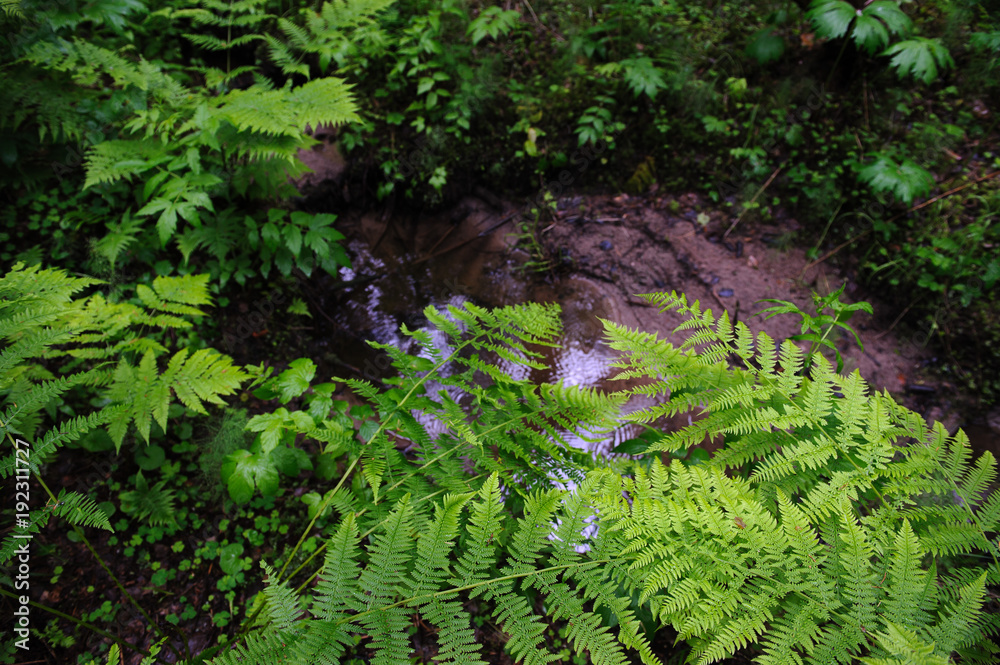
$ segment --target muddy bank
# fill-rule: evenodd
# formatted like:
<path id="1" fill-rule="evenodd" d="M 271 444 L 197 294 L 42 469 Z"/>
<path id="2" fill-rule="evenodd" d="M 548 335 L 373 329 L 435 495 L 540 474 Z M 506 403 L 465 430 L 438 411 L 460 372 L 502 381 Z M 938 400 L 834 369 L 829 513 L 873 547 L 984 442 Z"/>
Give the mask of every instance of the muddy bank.
<path id="1" fill-rule="evenodd" d="M 782 315 L 764 322 L 757 301 L 767 298 L 789 300 L 811 312 L 811 291 L 827 294 L 846 281 L 846 299 L 871 301 L 876 315 L 858 314 L 850 321 L 864 344 L 863 352 L 848 333 L 837 333 L 835 341 L 844 359 L 846 372 L 857 369 L 874 388 L 892 392 L 900 401 L 951 428 L 967 425 L 978 449 L 999 449 L 997 423 L 972 422 L 962 415 L 963 401 L 951 386 L 928 375 L 930 359 L 922 346 L 896 332 L 890 308 L 828 265 L 810 266 L 803 249 L 779 247 L 780 240 L 798 228 L 794 220 L 784 219 L 770 226 L 737 227 L 723 238 L 733 219 L 697 196 L 569 196 L 558 201 L 558 209 L 535 227 L 536 246 L 516 243 L 523 229 L 514 226 L 520 207 L 485 196 L 465 198 L 457 207 L 434 214 L 386 210 L 343 215 L 338 226 L 348 237 L 354 267 L 341 271 L 342 280 L 356 280 L 356 287 L 321 292 L 319 304 L 331 326 L 321 339 L 322 355 L 330 374 L 352 373 L 375 381 L 386 374 L 385 360 L 366 346 L 365 339 L 406 346 L 408 340 L 398 332 L 401 323 L 415 329 L 427 325 L 421 313 L 428 304 L 439 308 L 468 301 L 490 307 L 529 301 L 558 303 L 563 310 L 564 332 L 561 348 L 552 351 L 549 371 L 526 373 L 524 378 L 614 388 L 608 363 L 613 355 L 604 343 L 600 317 L 666 337 L 681 318 L 660 313 L 635 295 L 657 291 L 680 291 L 718 314 L 724 308 L 730 316 L 779 340 L 800 332 L 796 318 Z M 543 273 L 526 270 L 524 266 L 544 258 L 551 268 Z M 600 447 L 605 450 L 633 433 L 624 429 Z"/>

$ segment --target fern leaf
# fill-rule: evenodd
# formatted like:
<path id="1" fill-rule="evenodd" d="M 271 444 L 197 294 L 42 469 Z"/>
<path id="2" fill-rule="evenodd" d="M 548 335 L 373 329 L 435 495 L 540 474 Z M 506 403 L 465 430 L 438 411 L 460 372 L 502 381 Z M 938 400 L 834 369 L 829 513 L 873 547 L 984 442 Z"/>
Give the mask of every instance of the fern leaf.
<path id="1" fill-rule="evenodd" d="M 106 513 L 100 508 L 94 500 L 76 492 L 65 493 L 63 490 L 57 498 L 57 504 L 53 511 L 55 515 L 62 517 L 73 524 L 90 527 L 97 527 L 114 532 Z"/>
<path id="2" fill-rule="evenodd" d="M 367 609 L 361 615 L 360 621 L 372 638 L 372 647 L 376 652 L 374 663 L 394 663 L 409 662 L 409 641 L 405 629 L 409 622 L 406 612 L 402 607 L 389 607 L 399 591 L 405 584 L 408 563 L 412 557 L 411 546 L 413 541 L 412 524 L 412 510 L 407 497 L 397 504 L 374 537 L 369 562 L 359 578 L 359 592 L 355 592 L 355 599 Z"/>
<path id="3" fill-rule="evenodd" d="M 296 622 L 302 615 L 302 609 L 294 592 L 289 588 L 287 584 L 278 580 L 275 571 L 262 560 L 261 565 L 267 576 L 267 585 L 264 590 L 267 615 L 272 625 L 279 629 L 287 628 Z"/>

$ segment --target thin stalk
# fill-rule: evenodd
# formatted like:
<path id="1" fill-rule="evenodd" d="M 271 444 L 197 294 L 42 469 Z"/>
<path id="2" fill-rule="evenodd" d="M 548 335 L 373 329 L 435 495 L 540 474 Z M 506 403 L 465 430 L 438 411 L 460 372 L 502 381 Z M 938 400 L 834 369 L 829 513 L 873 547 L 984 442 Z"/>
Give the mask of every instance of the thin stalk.
<path id="1" fill-rule="evenodd" d="M 165 634 L 149 614 L 145 611 L 125 588 L 119 579 L 110 569 L 96 551 L 80 527 L 70 521 L 71 526 L 103 570 L 107 573 L 121 593 L 139 612 L 152 628 L 159 638 L 166 640 L 169 636 Z M 36 478 L 53 502 L 56 497 L 39 474 Z M 183 657 L 180 653 L 170 642 L 166 641 L 166 647 L 179 658 Z"/>
<path id="2" fill-rule="evenodd" d="M 166 640 L 167 636 L 160 629 L 149 615 L 128 592 L 93 547 L 80 527 L 69 521 L 71 526 L 101 567 L 110 577 L 124 597 L 140 612 L 147 622 L 162 639 Z M 51 501 L 55 502 L 57 497 L 45 483 L 40 473 L 36 473 L 35 478 L 48 495 Z M 166 646 L 180 659 L 182 655 L 167 641 Z M 7 437 L 16 451 L 17 445 L 8 429 Z M 123 642 L 133 650 L 141 651 L 141 650 Z M 102 634 L 109 635 L 103 631 L 97 631 Z M 0 426 L 7 426 L 0 422 Z"/>
<path id="3" fill-rule="evenodd" d="M 83 620 L 32 600 L 28 600 L 28 604 L 34 607 L 77 625 L 116 643 L 120 646 L 127 648 L 140 654 L 146 658 L 150 655 L 147 651 L 124 640 L 107 631 L 100 628 L 95 625 Z M 19 599 L 18 595 L 0 586 L 0 594 L 13 599 Z"/>
<path id="4" fill-rule="evenodd" d="M 849 36 L 855 24 L 856 19 L 851 21 L 851 22 L 843 38 L 843 44 L 833 65 L 826 81 L 824 85 L 824 89 L 829 88 L 830 83 L 849 42 Z"/>

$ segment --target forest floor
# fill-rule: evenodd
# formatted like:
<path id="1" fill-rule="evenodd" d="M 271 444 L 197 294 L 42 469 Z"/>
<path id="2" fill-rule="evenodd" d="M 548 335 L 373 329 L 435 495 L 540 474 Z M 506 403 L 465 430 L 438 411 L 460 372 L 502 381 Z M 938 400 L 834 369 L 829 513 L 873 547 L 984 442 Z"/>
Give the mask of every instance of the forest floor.
<path id="1" fill-rule="evenodd" d="M 279 366 L 302 354 L 317 361 L 320 377 L 353 376 L 375 381 L 388 375 L 388 364 L 365 340 L 407 346 L 399 325 L 417 328 L 427 325 L 421 310 L 469 301 L 488 308 L 528 301 L 558 303 L 563 310 L 564 334 L 560 348 L 549 351 L 549 370 L 530 373 L 532 381 L 556 381 L 615 389 L 623 386 L 611 380 L 613 353 L 603 341 L 601 318 L 666 337 L 681 320 L 652 307 L 637 294 L 674 290 L 718 314 L 724 308 L 731 317 L 779 340 L 799 332 L 797 319 L 785 315 L 766 320 L 755 314 L 767 298 L 789 300 L 810 312 L 812 291 L 827 294 L 846 282 L 846 300 L 872 302 L 875 316 L 860 313 L 850 321 L 864 345 L 863 351 L 847 333 L 835 338 L 848 372 L 856 369 L 877 390 L 888 390 L 902 403 L 951 429 L 966 426 L 976 448 L 1000 452 L 1000 419 L 969 420 L 966 398 L 934 372 L 934 358 L 918 340 L 894 327 L 895 312 L 834 264 L 809 262 L 804 249 L 790 242 L 799 224 L 785 216 L 769 225 L 738 224 L 724 239 L 733 219 L 696 195 L 572 195 L 557 200 L 557 209 L 541 217 L 533 229 L 513 226 L 519 207 L 484 193 L 432 214 L 387 209 L 342 214 L 337 226 L 346 236 L 354 266 L 341 271 L 340 279 L 319 277 L 299 283 L 313 315 L 309 326 L 297 327 L 273 320 L 231 352 L 238 362 L 260 362 L 262 357 Z M 220 519 L 228 519 L 219 501 L 206 500 L 195 479 L 187 481 L 192 503 L 207 526 L 191 533 L 155 542 L 147 534 L 148 563 L 120 555 L 123 546 L 143 540 L 122 535 L 116 548 L 103 537 L 94 544 L 130 592 L 179 647 L 198 653 L 226 631 L 212 619 L 249 599 L 260 587 L 248 583 L 231 605 L 216 588 L 223 574 L 207 556 L 201 565 L 189 563 L 199 535 L 211 541 Z M 82 543 L 68 542 L 66 533 L 50 529 L 44 540 L 64 555 L 51 563 L 63 566 L 63 577 L 48 586 L 46 601 L 68 609 L 106 606 L 107 629 L 134 643 L 149 645 L 152 637 L 146 619 L 130 608 Z M 300 496 L 311 480 L 305 477 L 261 509 L 277 508 L 290 524 L 289 537 L 268 536 L 267 546 L 251 553 L 255 576 L 259 558 L 270 559 L 298 536 L 305 518 Z M 476 631 L 491 662 L 511 662 L 503 653 L 504 635 L 487 620 Z M 254 303 L 250 294 L 244 301 L 237 298 L 220 312 L 219 336 L 233 331 Z M 72 450 L 51 473 L 68 482 L 88 456 Z M 415 653 L 431 663 L 434 639 L 417 628 L 413 638 Z M 182 571 L 167 593 L 152 581 L 155 569 Z M 668 630 L 659 632 L 653 646 L 666 660 L 676 653 Z M 49 662 L 74 662 L 86 642 L 49 655 Z M 636 433 L 624 427 L 596 448 L 603 453 Z M 234 520 L 230 530 L 244 531 L 260 524 Z M 559 650 L 558 624 L 552 630 L 550 647 Z M 733 663 L 749 662 L 746 654 L 738 654 Z M 104 490 L 101 498 L 115 499 L 116 493 Z M 139 663 L 133 654 L 125 663 Z"/>

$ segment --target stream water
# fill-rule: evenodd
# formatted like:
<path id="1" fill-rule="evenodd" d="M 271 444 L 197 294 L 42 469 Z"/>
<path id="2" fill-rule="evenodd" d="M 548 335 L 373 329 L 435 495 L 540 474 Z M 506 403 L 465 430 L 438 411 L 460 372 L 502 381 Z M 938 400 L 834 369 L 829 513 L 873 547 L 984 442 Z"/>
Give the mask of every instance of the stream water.
<path id="1" fill-rule="evenodd" d="M 719 312 L 720 308 L 779 339 L 798 332 L 797 321 L 747 316 L 754 301 L 766 297 L 797 301 L 805 310 L 811 289 L 821 290 L 839 282 L 839 277 L 820 268 L 798 274 L 807 263 L 801 250 L 775 251 L 758 237 L 744 236 L 735 252 L 714 241 L 681 210 L 676 215 L 656 211 L 657 202 L 642 201 L 632 208 L 619 197 L 575 198 L 562 204 L 556 220 L 537 234 L 552 256 L 572 257 L 572 262 L 546 274 L 522 270 L 527 254 L 512 249 L 518 228 L 504 221 L 504 212 L 479 199 L 469 198 L 453 209 L 430 215 L 375 212 L 343 216 L 339 227 L 348 236 L 354 265 L 341 271 L 340 279 L 354 285 L 317 294 L 331 329 L 323 340 L 330 374 L 352 373 L 376 382 L 390 371 L 387 357 L 368 346 L 367 339 L 413 351 L 410 340 L 400 332 L 400 325 L 436 333 L 422 313 L 429 304 L 439 309 L 469 301 L 488 308 L 530 301 L 556 303 L 561 307 L 564 329 L 559 348 L 547 350 L 547 371 L 505 366 L 514 376 L 535 381 L 614 388 L 608 363 L 614 355 L 604 343 L 600 317 L 666 336 L 678 321 L 641 305 L 633 294 L 663 289 L 681 291 Z M 882 320 L 865 318 L 855 321 L 865 345 L 863 352 L 846 337 L 837 342 L 847 360 L 846 371 L 857 368 L 875 388 L 897 392 L 920 379 L 922 355 L 908 340 L 885 333 Z M 952 396 L 940 391 L 909 400 L 907 405 L 942 419 L 949 428 L 964 424 L 975 448 L 1000 453 L 1000 436 L 995 424 L 971 423 L 951 408 Z M 627 426 L 595 446 L 576 442 L 598 452 L 606 452 L 638 431 Z M 690 200 L 690 209 L 705 208 L 702 201 Z M 595 212 L 606 205 L 613 211 Z"/>

